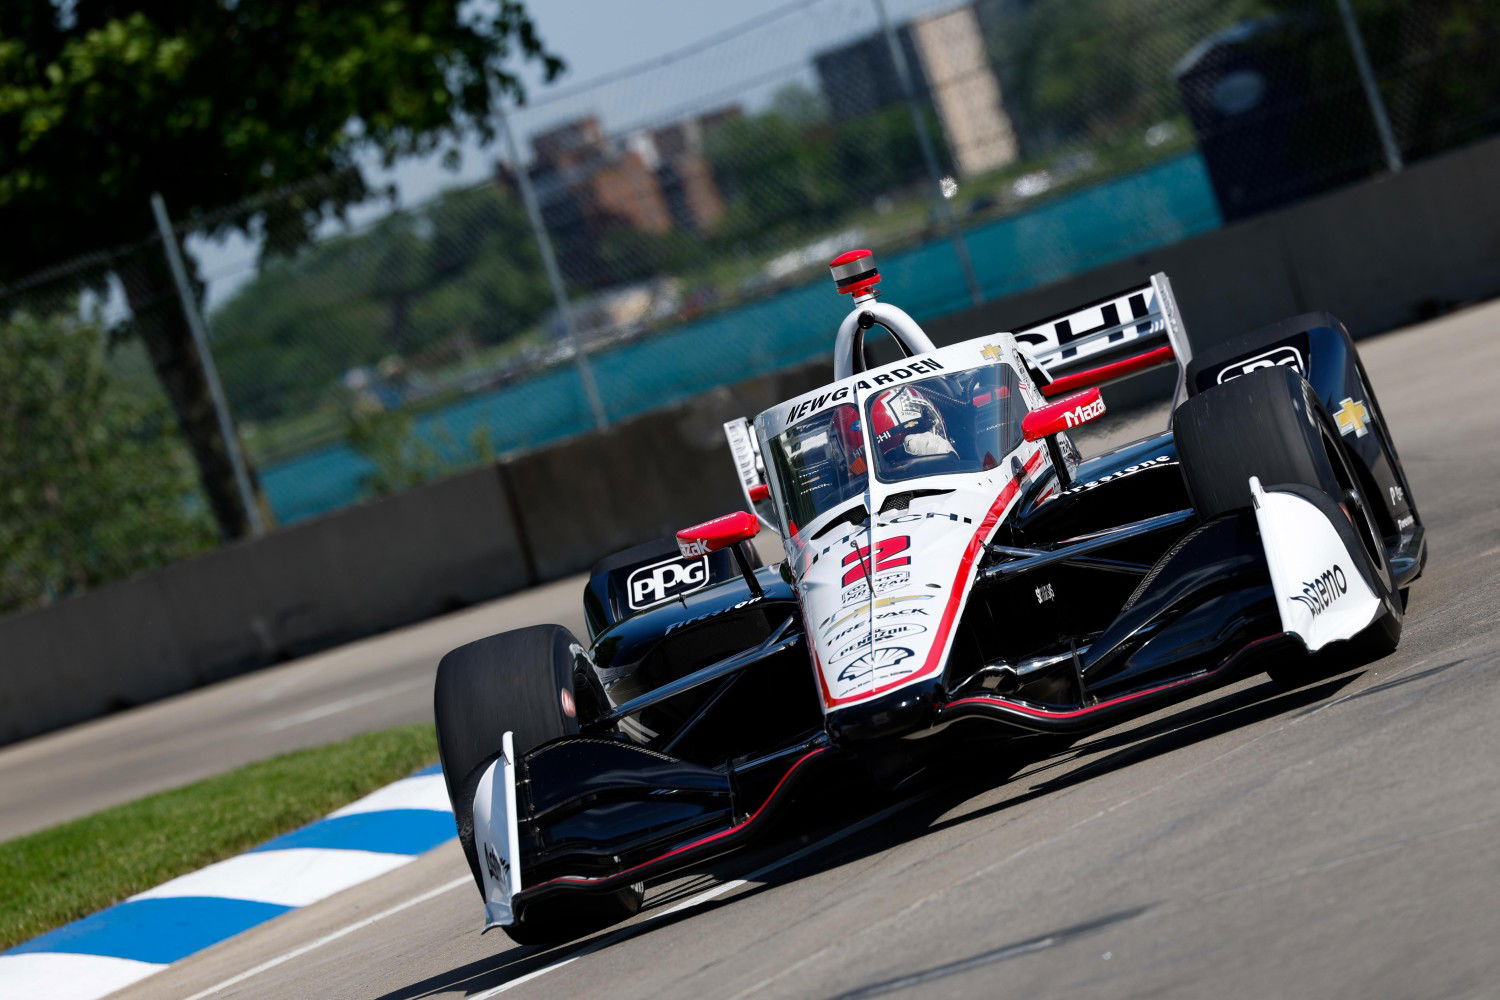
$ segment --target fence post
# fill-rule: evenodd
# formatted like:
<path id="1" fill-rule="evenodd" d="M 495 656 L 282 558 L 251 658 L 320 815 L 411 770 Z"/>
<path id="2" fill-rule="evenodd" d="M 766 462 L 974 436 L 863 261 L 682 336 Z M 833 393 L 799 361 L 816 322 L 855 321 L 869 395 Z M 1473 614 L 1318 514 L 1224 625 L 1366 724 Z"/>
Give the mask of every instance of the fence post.
<path id="1" fill-rule="evenodd" d="M 503 106 L 497 103 L 496 114 L 506 142 L 508 155 L 554 297 L 566 338 L 572 347 L 575 364 L 597 429 L 602 431 L 608 427 L 607 415 L 591 368 L 573 322 L 568 297 L 534 190 Z"/>
<path id="2" fill-rule="evenodd" d="M 206 326 L 189 281 L 181 253 L 163 198 L 159 193 L 153 193 L 150 200 L 153 213 L 181 306 L 200 358 L 228 458 L 232 467 L 236 486 L 249 521 L 252 536 L 262 535 L 266 529 L 251 486 L 249 474 L 209 345 Z"/>
<path id="3" fill-rule="evenodd" d="M 967 246 L 958 227 L 947 197 L 943 191 L 943 180 L 925 115 L 918 100 L 906 56 L 889 16 L 884 0 L 874 0 L 877 15 L 891 55 L 899 83 L 913 119 L 921 152 L 929 175 L 935 197 L 936 209 L 952 243 L 973 305 L 981 305 L 984 299 Z"/>
<path id="4" fill-rule="evenodd" d="M 1355 62 L 1361 85 L 1366 97 L 1388 167 L 1391 173 L 1399 173 L 1403 168 L 1402 158 L 1394 136 L 1388 113 L 1378 87 L 1358 23 L 1350 0 L 1337 0 L 1341 18 Z"/>

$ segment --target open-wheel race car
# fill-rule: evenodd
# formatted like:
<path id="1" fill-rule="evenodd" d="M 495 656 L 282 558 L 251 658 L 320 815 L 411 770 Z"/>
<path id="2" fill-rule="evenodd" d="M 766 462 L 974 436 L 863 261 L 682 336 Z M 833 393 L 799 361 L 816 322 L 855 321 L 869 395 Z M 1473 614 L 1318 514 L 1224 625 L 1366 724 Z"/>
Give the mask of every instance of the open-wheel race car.
<path id="1" fill-rule="evenodd" d="M 904 311 L 875 299 L 879 275 L 868 252 L 852 251 L 831 264 L 836 284 L 855 304 L 836 334 L 833 382 L 725 427 L 748 508 L 600 561 L 584 591 L 589 644 L 559 626 L 534 626 L 470 643 L 445 655 L 436 674 L 435 711 L 442 763 L 462 843 L 484 903 L 485 923 L 524 943 L 568 939 L 637 912 L 646 884 L 744 845 L 813 768 L 887 766 L 976 729 L 1006 739 L 1089 732 L 1260 669 L 1294 682 L 1330 643 L 1366 659 L 1389 653 L 1401 637 L 1406 590 L 1426 562 L 1423 527 L 1377 400 L 1347 330 L 1328 313 L 1305 314 L 1195 352 L 1165 276 L 1058 317 L 938 349 Z M 1099 384 L 1168 364 L 1177 370 L 1169 429 L 1085 459 L 1068 432 L 1106 414 Z M 763 526 L 779 534 L 786 560 L 763 566 L 749 542 Z M 889 364 L 869 365 L 866 333 L 880 326 L 902 356 Z"/>

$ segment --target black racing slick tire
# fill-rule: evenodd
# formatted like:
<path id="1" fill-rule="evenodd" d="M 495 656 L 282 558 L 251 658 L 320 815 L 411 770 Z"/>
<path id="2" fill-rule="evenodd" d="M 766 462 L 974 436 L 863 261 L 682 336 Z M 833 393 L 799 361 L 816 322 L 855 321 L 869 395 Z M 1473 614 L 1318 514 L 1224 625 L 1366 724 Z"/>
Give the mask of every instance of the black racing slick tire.
<path id="1" fill-rule="evenodd" d="M 1312 389 L 1298 373 L 1283 365 L 1251 372 L 1189 398 L 1174 412 L 1173 431 L 1186 488 L 1195 510 L 1206 520 L 1251 507 L 1248 479 L 1256 475 L 1265 489 L 1291 484 L 1310 488 L 1331 497 L 1347 515 L 1354 539 L 1353 554 L 1366 562 L 1366 575 L 1387 610 L 1339 651 L 1365 662 L 1394 652 L 1402 631 L 1401 599 L 1394 590 L 1384 545 L 1372 511 L 1333 426 Z M 1304 663 L 1272 665 L 1267 672 L 1278 682 L 1299 682 L 1307 671 Z"/>
<path id="2" fill-rule="evenodd" d="M 517 760 L 541 744 L 579 732 L 574 697 L 574 665 L 580 646 L 570 631 L 557 625 L 540 625 L 499 634 L 456 648 L 443 657 L 436 673 L 434 708 L 440 759 L 465 857 L 482 895 L 483 885 L 474 849 L 472 802 L 475 789 L 486 768 L 500 755 L 504 732 L 511 731 Z M 637 913 L 644 893 L 639 885 L 605 895 L 565 897 L 526 909 L 519 924 L 504 929 L 518 943 L 528 944 L 571 939 Z"/>

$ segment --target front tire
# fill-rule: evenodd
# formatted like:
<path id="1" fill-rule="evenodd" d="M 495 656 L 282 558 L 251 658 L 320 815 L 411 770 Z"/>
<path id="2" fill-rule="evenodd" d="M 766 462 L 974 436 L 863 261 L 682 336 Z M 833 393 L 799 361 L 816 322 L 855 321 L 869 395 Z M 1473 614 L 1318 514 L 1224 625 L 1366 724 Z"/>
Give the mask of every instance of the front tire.
<path id="1" fill-rule="evenodd" d="M 482 639 L 450 651 L 440 662 L 435 683 L 434 707 L 440 758 L 464 854 L 482 894 L 483 885 L 474 849 L 472 806 L 475 788 L 487 767 L 499 756 L 503 733 L 511 730 L 518 761 L 539 744 L 579 733 L 574 685 L 575 660 L 581 647 L 568 629 L 553 624 L 521 629 Z M 504 930 L 514 940 L 525 945 L 569 940 L 634 915 L 640 909 L 644 886 L 636 885 L 606 895 L 559 898 L 525 910 L 521 922 Z"/>
<path id="2" fill-rule="evenodd" d="M 1189 398 L 1174 414 L 1173 430 L 1186 487 L 1195 509 L 1205 520 L 1251 507 L 1248 479 L 1256 475 L 1266 489 L 1296 483 L 1330 496 L 1347 515 L 1359 543 L 1352 556 L 1364 559 L 1385 612 L 1351 640 L 1330 647 L 1333 656 L 1353 657 L 1361 663 L 1387 655 L 1396 649 L 1402 630 L 1401 597 L 1394 592 L 1392 575 L 1372 510 L 1331 423 L 1311 387 L 1293 369 L 1277 366 L 1252 372 Z M 1266 671 L 1276 682 L 1289 685 L 1302 682 L 1310 670 L 1305 659 L 1271 665 Z"/>

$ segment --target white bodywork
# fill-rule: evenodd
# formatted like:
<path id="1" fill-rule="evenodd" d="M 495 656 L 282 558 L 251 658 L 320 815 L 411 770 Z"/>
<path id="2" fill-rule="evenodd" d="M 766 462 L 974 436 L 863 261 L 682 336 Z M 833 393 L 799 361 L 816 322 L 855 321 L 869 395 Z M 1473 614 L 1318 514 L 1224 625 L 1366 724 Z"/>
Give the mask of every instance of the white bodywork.
<path id="1" fill-rule="evenodd" d="M 515 783 L 515 758 L 513 734 L 507 730 L 502 739 L 502 752 L 483 774 L 476 789 L 473 804 L 473 826 L 474 846 L 481 874 L 485 912 L 485 930 L 514 924 L 512 900 L 521 887 L 521 878 Z"/>
<path id="2" fill-rule="evenodd" d="M 1380 613 L 1381 603 L 1357 567 L 1356 560 L 1324 513 L 1303 498 L 1290 493 L 1264 490 L 1256 477 L 1250 477 L 1249 484 L 1283 630 L 1300 637 L 1310 652 L 1318 650 L 1330 642 L 1350 639 L 1370 625 Z"/>
<path id="3" fill-rule="evenodd" d="M 890 496 L 926 490 L 942 491 L 940 496 L 914 496 L 903 509 L 886 512 L 860 524 L 840 523 L 824 532 L 850 505 L 837 505 L 795 531 L 780 525 L 812 646 L 824 713 L 842 709 L 940 674 L 975 578 L 974 571 L 996 529 L 1020 499 L 1024 487 L 1051 468 L 1044 444 L 1022 441 L 986 472 L 936 475 L 886 484 L 871 474 L 863 500 L 869 511 L 880 512 Z M 787 401 L 758 416 L 756 423 L 763 455 L 771 439 L 806 416 L 845 402 L 862 406 L 870 394 L 935 373 L 953 373 L 990 364 L 1007 363 L 1017 374 L 1026 406 L 1039 406 L 1044 400 L 1026 375 L 1016 340 L 1004 333 L 972 340 L 860 373 Z M 781 485 L 773 475 L 770 487 L 779 494 Z M 777 510 L 786 509 L 778 494 Z"/>

